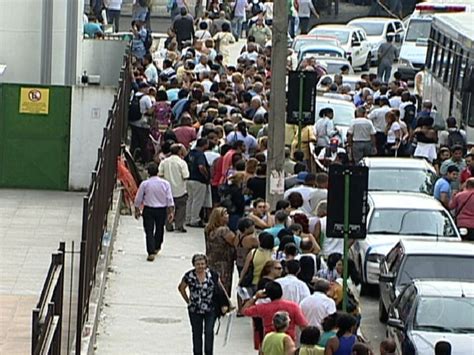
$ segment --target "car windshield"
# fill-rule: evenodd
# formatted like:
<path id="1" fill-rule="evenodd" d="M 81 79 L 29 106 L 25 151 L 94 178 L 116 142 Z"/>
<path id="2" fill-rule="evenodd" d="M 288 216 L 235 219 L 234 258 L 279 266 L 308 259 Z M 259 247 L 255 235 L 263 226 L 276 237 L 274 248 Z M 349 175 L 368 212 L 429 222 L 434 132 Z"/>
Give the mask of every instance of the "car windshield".
<path id="1" fill-rule="evenodd" d="M 318 105 L 318 99 L 316 99 L 316 116 L 318 120 L 320 118 L 319 113 L 323 108 L 332 108 L 334 112 L 334 117 L 333 121 L 335 126 L 349 126 L 354 118 L 354 109 L 350 106 L 345 105 L 329 104 L 322 104 Z"/>
<path id="2" fill-rule="evenodd" d="M 323 45 L 327 44 L 328 45 L 333 45 L 337 46 L 337 44 L 336 40 L 330 40 L 320 39 L 309 38 L 305 39 L 299 39 L 294 43 L 293 48 L 297 53 L 303 46 L 312 44 Z"/>
<path id="3" fill-rule="evenodd" d="M 369 36 L 378 36 L 382 35 L 383 31 L 384 31 L 385 23 L 371 22 L 358 22 L 353 25 L 364 29 L 368 37 Z"/>
<path id="4" fill-rule="evenodd" d="M 307 49 L 301 52 L 300 56 L 302 57 L 307 55 L 314 54 L 312 55 L 322 56 L 343 57 L 343 56 L 340 51 L 333 50 L 329 49 L 324 49 L 310 48 L 312 49 Z"/>
<path id="5" fill-rule="evenodd" d="M 405 39 L 405 41 L 411 41 L 415 42 L 419 39 L 426 39 L 429 37 L 431 26 L 431 21 L 429 20 L 411 20 L 409 23 L 409 27 L 408 27 Z"/>
<path id="6" fill-rule="evenodd" d="M 427 194 L 431 194 L 433 189 L 434 183 L 436 181 L 436 177 L 432 172 L 419 169 L 413 169 L 379 168 L 369 168 L 369 191 L 394 191 L 419 192 Z"/>
<path id="7" fill-rule="evenodd" d="M 411 255 L 406 257 L 406 260 L 400 270 L 400 276 L 397 285 L 405 285 L 410 283 L 414 279 L 428 279 L 433 278 L 447 280 L 458 280 L 474 282 L 474 273 L 470 272 L 463 272 L 463 270 L 468 270 L 472 269 L 474 258 L 467 256 L 439 255 Z"/>
<path id="8" fill-rule="evenodd" d="M 416 311 L 414 325 L 414 329 L 418 330 L 438 332 L 461 333 L 474 333 L 474 327 L 473 323 L 474 315 L 474 298 L 460 297 L 441 297 L 442 291 L 440 289 L 440 296 L 434 297 L 422 297 L 419 301 Z"/>
<path id="9" fill-rule="evenodd" d="M 434 237 L 457 237 L 455 226 L 453 225 L 446 212 L 442 210 L 393 209 L 392 209 L 375 209 L 372 214 L 369 226 L 368 232 L 372 234 L 386 234 Z"/>
<path id="10" fill-rule="evenodd" d="M 347 31 L 334 30 L 326 29 L 315 29 L 310 32 L 311 35 L 331 36 L 335 36 L 341 44 L 345 44 L 348 42 L 349 36 L 349 32 Z"/>

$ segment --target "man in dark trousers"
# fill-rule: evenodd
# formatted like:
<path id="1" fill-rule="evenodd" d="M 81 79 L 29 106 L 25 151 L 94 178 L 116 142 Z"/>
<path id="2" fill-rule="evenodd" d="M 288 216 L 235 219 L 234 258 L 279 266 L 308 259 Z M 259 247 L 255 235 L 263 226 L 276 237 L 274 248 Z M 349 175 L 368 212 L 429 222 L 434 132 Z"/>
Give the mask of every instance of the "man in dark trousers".
<path id="1" fill-rule="evenodd" d="M 146 236 L 146 244 L 148 256 L 147 261 L 153 261 L 156 255 L 161 249 L 164 238 L 164 229 L 167 218 L 170 224 L 174 218 L 174 203 L 170 183 L 162 178 L 158 177 L 158 165 L 155 163 L 150 163 L 147 168 L 149 176 L 147 180 L 142 182 L 139 187 L 135 200 L 135 218 L 143 217 L 143 224 Z M 144 206 L 142 211 L 139 209 Z"/>
<path id="2" fill-rule="evenodd" d="M 178 48 L 181 50 L 184 46 L 183 45 L 184 42 L 190 41 L 192 42 L 194 38 L 194 20 L 192 16 L 187 13 L 186 7 L 182 7 L 180 10 L 180 15 L 176 16 L 176 17 L 172 25 L 172 29 L 176 34 L 176 39 L 178 44 Z"/>

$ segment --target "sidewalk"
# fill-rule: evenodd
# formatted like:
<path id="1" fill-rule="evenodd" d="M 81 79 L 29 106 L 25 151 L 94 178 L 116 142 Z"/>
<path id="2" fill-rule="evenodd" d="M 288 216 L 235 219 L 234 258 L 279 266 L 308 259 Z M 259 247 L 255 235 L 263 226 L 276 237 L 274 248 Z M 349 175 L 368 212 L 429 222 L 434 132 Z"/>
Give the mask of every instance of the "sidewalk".
<path id="1" fill-rule="evenodd" d="M 66 250 L 70 250 L 70 241 L 79 241 L 81 234 L 82 200 L 83 193 L 5 189 L 0 189 L 0 345 L 0 354 L 27 354 L 31 352 L 31 323 L 32 311 L 39 299 L 51 260 L 51 254 L 57 250 L 60 241 L 67 241 Z M 69 292 L 70 272 L 68 268 L 70 260 L 68 255 L 66 261 L 64 309 L 69 301 Z M 63 322 L 63 336 L 67 336 L 67 323 L 65 318 Z M 66 346 L 65 337 L 62 344 Z M 74 289 L 73 299 L 77 290 Z M 65 311 L 64 317 L 68 317 Z"/>
<path id="2" fill-rule="evenodd" d="M 192 268 L 191 259 L 193 253 L 205 251 L 203 229 L 188 228 L 187 234 L 166 233 L 163 249 L 154 262 L 146 262 L 145 240 L 141 218 L 138 222 L 132 216 L 121 216 L 120 223 L 115 241 L 113 254 L 97 338 L 96 354 L 149 354 L 153 353 L 172 355 L 192 353 L 191 329 L 188 318 L 186 305 L 177 290 L 177 286 L 185 272 Z M 219 334 L 215 338 L 215 353 L 239 355 L 255 354 L 252 339 L 251 322 L 249 318 L 234 318 L 230 340 L 226 347 L 223 347 L 227 319 L 222 319 Z M 235 273 L 234 284 L 237 277 Z M 235 291 L 233 297 L 235 303 Z"/>

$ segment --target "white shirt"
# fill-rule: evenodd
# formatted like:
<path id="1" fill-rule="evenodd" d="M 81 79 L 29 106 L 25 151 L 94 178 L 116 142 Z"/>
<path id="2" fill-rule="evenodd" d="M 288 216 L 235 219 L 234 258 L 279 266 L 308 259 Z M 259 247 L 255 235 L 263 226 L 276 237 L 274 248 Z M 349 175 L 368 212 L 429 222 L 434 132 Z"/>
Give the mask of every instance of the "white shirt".
<path id="1" fill-rule="evenodd" d="M 397 122 L 393 122 L 389 129 L 387 133 L 387 143 L 391 144 L 396 142 L 396 137 L 395 132 L 401 130 L 400 124 Z"/>
<path id="2" fill-rule="evenodd" d="M 172 194 L 174 198 L 181 197 L 187 193 L 185 180 L 189 178 L 189 172 L 187 163 L 181 158 L 177 155 L 172 155 L 162 161 L 159 165 L 159 176 L 162 177 L 170 183 Z"/>
<path id="3" fill-rule="evenodd" d="M 121 10 L 122 2 L 122 0 L 106 0 L 108 1 L 104 1 L 104 3 L 107 9 L 112 10 Z"/>
<path id="4" fill-rule="evenodd" d="M 334 300 L 330 298 L 326 295 L 320 292 L 315 292 L 310 296 L 304 299 L 300 304 L 301 309 L 307 320 L 310 326 L 315 326 L 322 330 L 321 322 L 328 316 L 336 312 L 336 305 Z"/>
<path id="5" fill-rule="evenodd" d="M 210 67 L 208 65 L 204 65 L 200 63 L 196 65 L 194 70 L 196 74 L 197 73 L 200 73 L 205 71 L 210 72 Z"/>
<path id="6" fill-rule="evenodd" d="M 318 156 L 318 160 L 330 159 L 328 160 L 333 161 L 336 159 L 338 153 L 346 153 L 345 149 L 340 147 L 337 147 L 337 151 L 335 152 L 331 151 L 329 157 L 326 156 L 326 149 L 327 149 L 326 147 L 322 149 Z"/>
<path id="7" fill-rule="evenodd" d="M 287 190 L 284 194 L 284 198 L 287 199 L 289 195 L 293 192 L 297 192 L 301 194 L 303 198 L 303 205 L 301 208 L 307 215 L 312 215 L 318 204 L 322 200 L 327 199 L 327 189 L 321 189 L 303 185 L 300 185 Z"/>
<path id="8" fill-rule="evenodd" d="M 156 68 L 151 62 L 147 67 L 144 73 L 149 83 L 156 84 L 158 81 L 158 73 Z"/>
<path id="9" fill-rule="evenodd" d="M 209 150 L 204 152 L 206 159 L 210 167 L 211 165 L 212 167 L 213 162 L 218 158 L 220 157 L 220 154 L 216 152 L 210 151 Z"/>
<path id="10" fill-rule="evenodd" d="M 324 256 L 328 256 L 333 253 L 338 253 L 343 254 L 344 244 L 344 238 L 331 238 L 326 236 L 327 222 L 327 217 L 323 217 L 320 219 L 321 231 L 321 237 L 319 238 L 323 240 L 322 246 L 321 244 L 322 252 L 321 252 Z"/>
<path id="11" fill-rule="evenodd" d="M 283 293 L 282 298 L 286 300 L 292 301 L 298 304 L 306 298 L 310 296 L 310 292 L 308 287 L 303 281 L 299 280 L 296 276 L 290 274 L 286 276 L 275 280 L 277 282 L 281 285 Z"/>
<path id="12" fill-rule="evenodd" d="M 365 118 L 358 118 L 351 121 L 351 124 L 348 129 L 348 134 L 352 134 L 352 140 L 355 142 L 371 142 L 371 135 L 375 135 L 376 130 L 372 122 L 368 119 L 364 117 Z"/>
<path id="13" fill-rule="evenodd" d="M 393 96 L 393 97 L 389 99 L 390 104 L 391 108 L 399 108 L 400 105 L 402 101 L 400 96 Z"/>
<path id="14" fill-rule="evenodd" d="M 375 128 L 377 132 L 384 132 L 385 130 L 386 123 L 385 121 L 385 117 L 386 113 L 390 111 L 392 109 L 388 106 L 385 106 L 375 109 L 368 115 L 368 119 L 372 121 Z"/>
<path id="15" fill-rule="evenodd" d="M 207 30 L 199 30 L 195 32 L 195 36 L 194 36 L 197 40 L 201 40 L 203 41 L 212 38 L 212 37 L 209 31 Z"/>

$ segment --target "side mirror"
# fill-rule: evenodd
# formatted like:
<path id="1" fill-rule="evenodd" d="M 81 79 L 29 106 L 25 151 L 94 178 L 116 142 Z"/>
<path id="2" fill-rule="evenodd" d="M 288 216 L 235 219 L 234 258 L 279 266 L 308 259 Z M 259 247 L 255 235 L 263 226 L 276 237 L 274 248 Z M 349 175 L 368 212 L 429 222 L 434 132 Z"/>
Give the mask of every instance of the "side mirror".
<path id="1" fill-rule="evenodd" d="M 396 277 L 392 274 L 391 273 L 389 274 L 380 274 L 379 279 L 380 282 L 390 283 L 394 282 Z"/>
<path id="2" fill-rule="evenodd" d="M 466 228 L 459 228 L 459 232 L 462 237 L 464 237 L 468 235 L 468 229 Z"/>
<path id="3" fill-rule="evenodd" d="M 387 326 L 389 326 L 395 328 L 399 330 L 404 330 L 404 325 L 403 321 L 399 320 L 400 319 L 389 318 L 387 322 Z"/>

